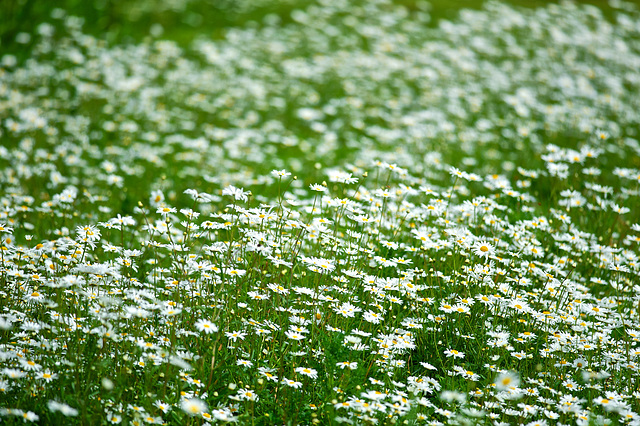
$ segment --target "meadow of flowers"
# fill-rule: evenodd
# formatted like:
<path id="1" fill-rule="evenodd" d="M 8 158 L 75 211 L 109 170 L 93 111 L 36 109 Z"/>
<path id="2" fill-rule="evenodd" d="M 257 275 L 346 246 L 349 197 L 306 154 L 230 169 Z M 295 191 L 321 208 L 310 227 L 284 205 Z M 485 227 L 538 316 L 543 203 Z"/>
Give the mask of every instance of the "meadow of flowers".
<path id="1" fill-rule="evenodd" d="M 220 39 L 199 38 L 187 46 L 161 39 L 159 30 L 139 42 L 113 45 L 84 31 L 82 19 L 55 8 L 48 22 L 16 37 L 27 55 L 0 54 L 0 423 L 77 424 L 390 424 L 465 425 L 640 424 L 640 133 L 640 12 L 631 3 L 612 1 L 612 17 L 592 6 L 565 3 L 520 10 L 495 1 L 478 11 L 462 11 L 457 19 L 429 25 L 428 3 L 406 7 L 390 1 L 317 0 L 285 17 L 270 13 L 260 22 L 228 29 Z"/>

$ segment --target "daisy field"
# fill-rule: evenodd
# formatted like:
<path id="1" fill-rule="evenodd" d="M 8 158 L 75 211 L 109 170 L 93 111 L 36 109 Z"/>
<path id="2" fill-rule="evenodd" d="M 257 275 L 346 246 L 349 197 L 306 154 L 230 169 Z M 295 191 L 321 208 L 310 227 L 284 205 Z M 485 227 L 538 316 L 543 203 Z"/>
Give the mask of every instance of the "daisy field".
<path id="1" fill-rule="evenodd" d="M 0 46 L 0 424 L 245 425 L 640 425 L 640 11 L 634 3 L 612 0 L 607 3 L 545 2 L 528 7 L 491 1 L 450 14 L 435 2 L 308 0 L 219 2 L 214 7 L 219 26 L 205 32 L 208 17 L 193 0 L 171 1 L 162 7 L 152 1 L 131 2 L 129 26 L 101 34 L 102 22 L 69 7 L 52 7 L 27 29 L 4 32 Z M 191 30 L 179 33 L 152 20 L 157 12 L 187 23 Z"/>

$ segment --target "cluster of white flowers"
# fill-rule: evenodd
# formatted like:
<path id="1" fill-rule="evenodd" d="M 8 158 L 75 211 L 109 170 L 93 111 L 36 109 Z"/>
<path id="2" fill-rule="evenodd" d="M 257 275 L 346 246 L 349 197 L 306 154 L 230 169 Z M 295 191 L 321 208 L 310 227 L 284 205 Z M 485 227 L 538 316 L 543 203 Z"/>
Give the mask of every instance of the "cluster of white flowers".
<path id="1" fill-rule="evenodd" d="M 612 0 L 616 21 L 609 21 L 598 8 L 567 3 L 520 11 L 496 2 L 433 26 L 422 2 L 411 9 L 386 0 L 355 2 L 319 0 L 292 12 L 285 26 L 273 17 L 253 26 L 229 29 L 221 40 L 200 39 L 189 46 L 152 38 L 138 44 L 113 46 L 82 32 L 79 20 L 56 8 L 50 23 L 20 39 L 31 48 L 28 60 L 4 54 L 0 67 L 0 418 L 53 424 L 73 420 L 88 423 L 244 422 L 376 424 L 414 420 L 431 424 L 591 424 L 613 419 L 623 424 L 640 425 L 640 284 L 640 145 L 637 128 L 640 117 L 640 12 L 631 4 Z"/>

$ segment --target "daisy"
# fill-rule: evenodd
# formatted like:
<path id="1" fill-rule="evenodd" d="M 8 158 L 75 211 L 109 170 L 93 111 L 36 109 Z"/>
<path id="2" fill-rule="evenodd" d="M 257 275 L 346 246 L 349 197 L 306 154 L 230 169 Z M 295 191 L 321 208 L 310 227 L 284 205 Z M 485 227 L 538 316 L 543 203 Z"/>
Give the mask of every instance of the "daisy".
<path id="1" fill-rule="evenodd" d="M 241 400 L 245 400 L 256 401 L 259 399 L 257 394 L 253 390 L 249 389 L 239 389 L 237 395 L 237 397 Z"/>
<path id="2" fill-rule="evenodd" d="M 472 247 L 472 252 L 479 257 L 483 257 L 487 258 L 495 255 L 495 250 L 493 246 L 487 242 L 482 240 L 475 243 Z"/>
<path id="3" fill-rule="evenodd" d="M 251 195 L 251 191 L 246 191 L 242 188 L 238 188 L 232 185 L 230 185 L 222 190 L 222 195 L 228 195 L 234 198 L 235 200 L 247 202 L 248 200 L 248 196 Z"/>
<path id="4" fill-rule="evenodd" d="M 60 412 L 65 416 L 69 416 L 73 417 L 78 415 L 78 410 L 70 406 L 65 403 L 61 403 L 53 400 L 50 400 L 47 404 L 50 411 L 55 412 Z"/>
<path id="5" fill-rule="evenodd" d="M 287 338 L 294 340 L 302 340 L 306 337 L 305 336 L 301 334 L 291 330 L 285 332 Z"/>
<path id="6" fill-rule="evenodd" d="M 474 381 L 478 381 L 480 378 L 480 376 L 472 371 L 466 370 L 461 373 L 461 376 L 467 379 Z"/>
<path id="7" fill-rule="evenodd" d="M 520 383 L 520 380 L 517 374 L 512 372 L 505 372 L 499 374 L 495 380 L 494 384 L 497 390 L 501 391 L 518 387 Z"/>
<path id="8" fill-rule="evenodd" d="M 218 331 L 218 327 L 216 325 L 209 321 L 204 319 L 200 319 L 195 323 L 195 327 L 196 327 L 198 331 L 203 332 L 206 334 L 209 334 L 213 332 L 217 332 Z"/>
<path id="9" fill-rule="evenodd" d="M 291 173 L 283 169 L 284 170 L 272 170 L 271 173 L 272 176 L 278 178 L 285 178 L 291 175 Z"/>
<path id="10" fill-rule="evenodd" d="M 326 187 L 320 184 L 311 184 L 310 186 L 310 190 L 320 192 L 324 192 L 328 189 Z"/>
<path id="11" fill-rule="evenodd" d="M 181 407 L 183 411 L 192 416 L 199 415 L 207 411 L 207 406 L 205 402 L 197 398 L 191 398 L 189 399 L 184 399 L 181 403 Z"/>
<path id="12" fill-rule="evenodd" d="M 349 368 L 347 369 L 353 370 L 357 369 L 358 362 L 354 362 L 342 361 L 344 362 L 340 362 L 336 363 L 336 366 L 340 367 L 342 369 Z"/>
<path id="13" fill-rule="evenodd" d="M 522 352 L 512 352 L 511 355 L 519 359 L 523 359 L 527 358 L 527 356 L 526 352 L 520 351 Z"/>
<path id="14" fill-rule="evenodd" d="M 58 378 L 58 375 L 47 370 L 39 372 L 36 376 L 37 379 L 43 380 L 48 383 L 49 383 Z"/>
<path id="15" fill-rule="evenodd" d="M 301 384 L 303 383 L 299 382 L 285 378 L 283 378 L 281 382 L 282 383 L 290 387 L 292 387 L 296 389 L 300 388 L 303 385 Z"/>
<path id="16" fill-rule="evenodd" d="M 383 318 L 381 315 L 374 312 L 370 310 L 369 310 L 364 313 L 363 317 L 365 321 L 376 324 L 380 323 L 381 319 Z"/>
<path id="17" fill-rule="evenodd" d="M 27 371 L 37 371 L 41 370 L 42 366 L 39 364 L 31 360 L 20 360 L 20 363 L 23 369 Z"/>
<path id="18" fill-rule="evenodd" d="M 317 372 L 315 369 L 302 367 L 295 368 L 295 372 L 299 373 L 299 374 L 307 376 L 313 379 L 317 379 Z"/>
<path id="19" fill-rule="evenodd" d="M 267 380 L 277 382 L 278 378 L 276 375 L 272 374 L 273 370 L 272 369 L 268 369 L 264 367 L 260 367 L 259 369 L 261 374 L 267 378 Z"/>
<path id="20" fill-rule="evenodd" d="M 170 405 L 159 400 L 156 400 L 153 405 L 157 407 L 159 409 L 164 413 L 167 413 L 171 408 L 171 406 Z"/>
<path id="21" fill-rule="evenodd" d="M 8 368 L 4 368 L 0 373 L 1 373 L 12 379 L 19 379 L 24 377 L 28 374 L 18 369 Z"/>
<path id="22" fill-rule="evenodd" d="M 458 313 L 467 313 L 469 312 L 469 308 L 467 305 L 463 304 L 456 304 L 453 308 L 454 311 Z"/>
<path id="23" fill-rule="evenodd" d="M 453 312 L 454 309 L 453 306 L 447 304 L 443 304 L 440 308 L 440 310 L 445 311 L 443 312 L 448 313 Z"/>
<path id="24" fill-rule="evenodd" d="M 437 370 L 437 368 L 429 363 L 424 362 L 420 362 L 421 365 L 425 368 L 431 370 Z"/>
<path id="25" fill-rule="evenodd" d="M 167 215 L 172 213 L 176 213 L 176 208 L 166 206 L 162 206 L 157 208 L 156 213 L 160 214 L 163 216 L 167 216 Z"/>
<path id="26" fill-rule="evenodd" d="M 448 357 L 460 358 L 464 358 L 465 354 L 454 349 L 448 349 L 444 351 L 444 354 Z"/>
<path id="27" fill-rule="evenodd" d="M 244 340 L 245 336 L 246 338 L 246 333 L 238 331 L 233 331 L 231 332 L 225 332 L 225 335 L 231 340 L 235 342 L 237 339 Z"/>

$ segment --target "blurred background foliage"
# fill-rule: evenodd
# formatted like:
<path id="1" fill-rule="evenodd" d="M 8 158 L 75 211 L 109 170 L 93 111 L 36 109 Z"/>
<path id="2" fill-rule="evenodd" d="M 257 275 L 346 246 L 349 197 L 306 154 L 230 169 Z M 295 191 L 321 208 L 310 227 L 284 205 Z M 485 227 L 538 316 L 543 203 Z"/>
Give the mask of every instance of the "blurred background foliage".
<path id="1" fill-rule="evenodd" d="M 232 27 L 260 26 L 266 17 L 277 15 L 283 24 L 289 21 L 292 10 L 303 8 L 320 0 L 55 0 L 0 0 L 0 53 L 28 54 L 27 43 L 16 42 L 16 37 L 21 33 L 31 33 L 40 22 L 50 22 L 50 16 L 54 8 L 64 9 L 69 15 L 84 18 L 84 31 L 112 43 L 123 43 L 139 41 L 150 34 L 173 40 L 184 46 L 197 37 L 219 38 L 224 36 L 225 30 Z M 412 10 L 420 9 L 429 13 L 431 18 L 430 25 L 435 26 L 441 19 L 455 19 L 459 10 L 465 8 L 480 9 L 487 0 L 392 0 L 397 4 Z M 618 4 L 619 0 L 589 0 L 579 2 L 598 6 L 607 16 L 612 13 L 611 2 Z M 543 6 L 554 2 L 546 0 L 505 0 L 509 4 L 525 7 Z M 351 1 L 347 0 L 323 0 L 328 1 Z"/>

